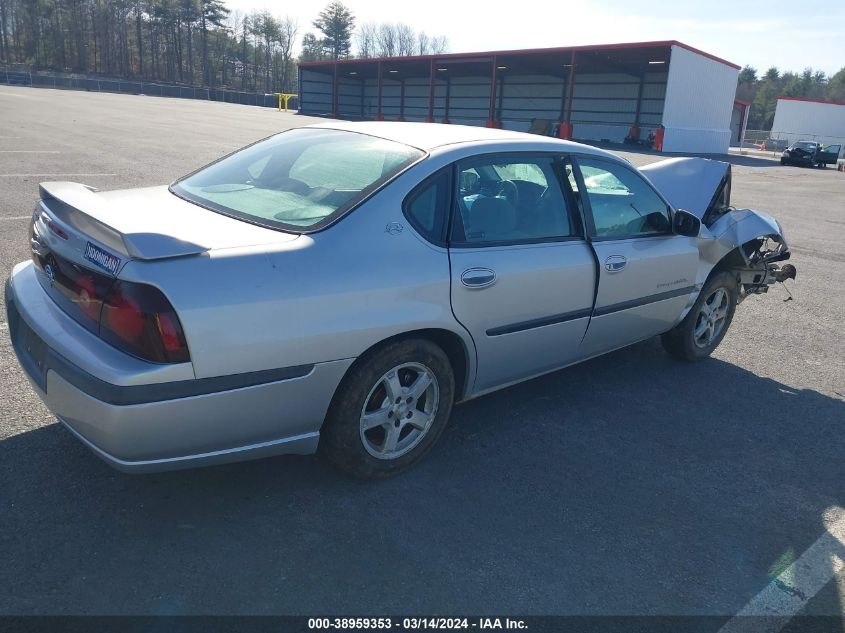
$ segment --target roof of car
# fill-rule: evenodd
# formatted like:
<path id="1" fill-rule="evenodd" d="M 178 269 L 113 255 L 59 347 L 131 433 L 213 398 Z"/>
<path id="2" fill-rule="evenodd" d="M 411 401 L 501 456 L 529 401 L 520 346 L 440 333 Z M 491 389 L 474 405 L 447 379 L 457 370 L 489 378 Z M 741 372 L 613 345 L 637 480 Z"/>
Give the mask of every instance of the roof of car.
<path id="1" fill-rule="evenodd" d="M 552 149 L 565 149 L 564 151 L 588 153 L 617 157 L 609 152 L 582 144 L 550 137 L 514 131 L 473 126 L 408 122 L 361 122 L 331 121 L 314 125 L 310 127 L 344 130 L 366 134 L 398 142 L 427 151 L 446 145 L 490 141 L 522 141 L 533 144 L 548 143 Z"/>

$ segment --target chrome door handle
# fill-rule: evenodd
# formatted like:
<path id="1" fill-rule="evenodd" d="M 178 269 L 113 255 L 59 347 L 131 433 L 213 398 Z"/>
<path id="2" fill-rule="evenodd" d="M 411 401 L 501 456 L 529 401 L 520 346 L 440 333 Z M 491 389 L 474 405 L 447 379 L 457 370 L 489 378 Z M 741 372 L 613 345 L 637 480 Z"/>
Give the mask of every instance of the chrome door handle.
<path id="1" fill-rule="evenodd" d="M 604 264 L 606 271 L 612 273 L 619 272 L 625 268 L 627 264 L 627 258 L 622 255 L 612 255 L 607 257 Z"/>
<path id="2" fill-rule="evenodd" d="M 478 268 L 471 268 L 463 271 L 460 278 L 463 285 L 469 288 L 477 289 L 489 287 L 496 282 L 496 274 L 492 269 L 480 267 Z"/>

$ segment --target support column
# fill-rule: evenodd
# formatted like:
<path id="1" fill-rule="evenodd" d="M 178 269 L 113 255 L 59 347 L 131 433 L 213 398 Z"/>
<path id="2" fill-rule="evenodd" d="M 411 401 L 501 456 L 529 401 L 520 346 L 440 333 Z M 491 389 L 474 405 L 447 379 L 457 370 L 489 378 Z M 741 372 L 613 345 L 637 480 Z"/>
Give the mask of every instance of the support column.
<path id="1" fill-rule="evenodd" d="M 332 105 L 332 115 L 334 118 L 338 118 L 338 107 L 339 103 L 338 88 L 339 84 L 338 77 L 338 64 L 336 60 L 333 69 L 334 69 L 333 78 Z"/>
<path id="2" fill-rule="evenodd" d="M 425 122 L 434 122 L 434 109 L 435 87 L 436 81 L 434 60 L 432 58 L 430 68 L 430 79 L 429 94 L 428 115 Z"/>
<path id="3" fill-rule="evenodd" d="M 504 84 L 506 75 L 502 75 L 499 81 L 497 101 L 497 112 L 499 117 L 496 122 L 496 127 L 500 129 L 503 127 L 502 115 L 503 107 L 503 102 Z"/>
<path id="4" fill-rule="evenodd" d="M 491 83 L 489 105 L 488 119 L 485 126 L 489 128 L 493 128 L 498 127 L 495 118 L 495 111 L 497 87 L 497 59 L 494 55 L 492 62 Z"/>
<path id="5" fill-rule="evenodd" d="M 405 121 L 404 114 L 405 85 L 405 80 L 403 77 L 400 81 L 400 95 L 399 116 L 398 121 Z"/>
<path id="6" fill-rule="evenodd" d="M 449 117 L 450 95 L 451 83 L 451 77 L 447 76 L 446 81 L 445 108 L 444 106 L 444 117 L 442 121 L 445 124 L 450 124 Z"/>
<path id="7" fill-rule="evenodd" d="M 382 113 L 382 62 L 379 61 L 377 67 L 377 81 L 378 85 L 377 90 L 377 110 L 375 118 L 376 121 L 383 121 L 384 119 Z"/>
<path id="8" fill-rule="evenodd" d="M 571 53 L 570 64 L 570 71 L 567 84 L 564 116 L 559 126 L 558 137 L 564 139 L 571 140 L 573 132 L 573 126 L 571 120 L 572 108 L 573 92 L 575 77 L 576 57 L 574 49 Z"/>
<path id="9" fill-rule="evenodd" d="M 633 125 L 629 130 L 628 137 L 633 140 L 640 140 L 640 130 L 639 125 L 641 109 L 641 105 L 644 82 L 644 74 L 642 74 L 639 81 L 635 114 L 635 119 Z"/>

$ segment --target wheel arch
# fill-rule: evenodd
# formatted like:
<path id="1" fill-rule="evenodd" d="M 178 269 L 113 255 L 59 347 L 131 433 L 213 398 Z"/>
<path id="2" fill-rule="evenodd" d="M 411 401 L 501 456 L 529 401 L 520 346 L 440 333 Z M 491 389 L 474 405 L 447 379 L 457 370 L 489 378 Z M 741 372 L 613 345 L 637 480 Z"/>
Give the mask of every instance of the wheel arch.
<path id="1" fill-rule="evenodd" d="M 744 245 L 740 245 L 725 253 L 723 257 L 712 267 L 704 281 L 704 285 L 717 275 L 723 272 L 728 272 L 733 269 L 742 267 L 744 264 L 744 259 L 742 255 L 741 250 Z"/>
<path id="2" fill-rule="evenodd" d="M 747 261 L 746 256 L 761 243 L 767 239 L 773 239 L 778 242 L 783 242 L 782 236 L 775 233 L 759 235 L 750 239 L 746 239 L 736 246 L 725 253 L 721 257 L 710 270 L 704 281 L 705 285 L 712 277 L 722 272 L 726 272 L 735 271 L 747 268 Z"/>
<path id="3" fill-rule="evenodd" d="M 352 365 L 348 368 L 344 378 L 368 356 L 387 345 L 400 341 L 417 338 L 428 340 L 442 349 L 447 356 L 454 373 L 455 383 L 455 401 L 459 402 L 465 399 L 472 382 L 473 373 L 475 369 L 474 356 L 474 348 L 470 349 L 469 344 L 456 332 L 443 328 L 422 328 L 399 333 L 379 341 L 363 351 Z"/>

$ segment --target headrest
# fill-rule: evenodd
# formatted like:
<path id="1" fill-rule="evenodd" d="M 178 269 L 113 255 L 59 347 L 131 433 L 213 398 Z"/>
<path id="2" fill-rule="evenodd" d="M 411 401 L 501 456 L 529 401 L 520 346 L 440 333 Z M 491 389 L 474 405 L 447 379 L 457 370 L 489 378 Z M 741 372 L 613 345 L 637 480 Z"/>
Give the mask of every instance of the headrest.
<path id="1" fill-rule="evenodd" d="M 517 222 L 517 211 L 507 199 L 480 197 L 472 204 L 469 215 L 469 229 L 468 234 L 483 234 L 487 237 L 509 233 L 515 230 Z"/>

